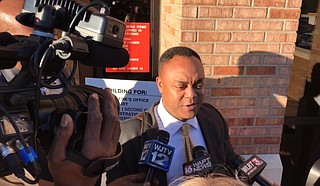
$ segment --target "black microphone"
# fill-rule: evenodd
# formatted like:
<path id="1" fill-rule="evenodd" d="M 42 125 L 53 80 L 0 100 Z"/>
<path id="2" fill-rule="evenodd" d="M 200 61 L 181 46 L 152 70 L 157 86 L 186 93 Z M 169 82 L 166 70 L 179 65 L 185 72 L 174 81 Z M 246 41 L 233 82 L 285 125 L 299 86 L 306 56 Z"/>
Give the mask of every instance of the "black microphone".
<path id="1" fill-rule="evenodd" d="M 213 164 L 211 160 L 211 154 L 207 153 L 206 149 L 202 146 L 195 146 L 192 150 L 192 152 L 193 160 L 185 163 L 183 165 L 183 172 L 184 176 L 193 175 L 198 175 L 202 176 L 211 172 L 212 170 L 213 172 Z"/>
<path id="2" fill-rule="evenodd" d="M 260 175 L 260 174 L 265 167 L 266 167 L 267 163 L 262 160 L 261 158 L 256 155 L 252 155 L 248 160 L 244 160 L 243 157 L 240 157 L 236 162 L 240 170 L 240 173 L 244 174 L 249 180 L 251 180 L 255 181 L 262 186 L 272 186 L 272 182 L 271 184 L 267 179 Z"/>
<path id="3" fill-rule="evenodd" d="M 151 182 L 153 177 L 155 169 L 156 170 L 160 170 L 166 172 L 168 172 L 170 167 L 174 152 L 175 148 L 166 144 L 169 142 L 170 135 L 169 133 L 163 130 L 159 130 L 157 136 L 155 140 L 149 140 L 145 141 L 141 156 L 139 161 L 138 164 L 144 164 L 149 166 L 149 167 L 145 181 L 146 182 Z"/>
<path id="4" fill-rule="evenodd" d="M 70 59 L 79 60 L 82 64 L 90 66 L 99 67 L 123 67 L 127 65 L 129 61 L 129 54 L 127 50 L 123 48 L 118 48 L 103 44 L 99 42 L 93 40 L 89 38 L 84 38 L 80 36 L 77 37 L 73 36 L 65 36 L 53 42 L 52 45 L 56 50 L 56 54 L 63 59 Z"/>

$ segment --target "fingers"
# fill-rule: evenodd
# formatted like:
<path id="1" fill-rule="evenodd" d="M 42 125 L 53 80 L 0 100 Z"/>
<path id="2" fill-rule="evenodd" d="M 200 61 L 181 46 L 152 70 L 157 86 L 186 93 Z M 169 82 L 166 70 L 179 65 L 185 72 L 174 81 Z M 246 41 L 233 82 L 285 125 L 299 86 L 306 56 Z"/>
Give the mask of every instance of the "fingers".
<path id="1" fill-rule="evenodd" d="M 104 115 L 102 130 L 102 136 L 101 140 L 106 143 L 113 143 L 118 142 L 120 134 L 120 122 L 118 114 L 118 102 L 117 98 L 113 95 L 111 89 L 105 89 L 103 96 L 103 101 L 104 105 L 103 106 L 103 117 Z"/>
<path id="2" fill-rule="evenodd" d="M 90 159 L 93 159 L 99 157 L 111 157 L 115 155 L 118 142 L 120 134 L 120 121 L 118 116 L 117 103 L 117 98 L 112 94 L 111 89 L 107 89 L 103 90 L 103 105 L 100 105 L 98 94 L 94 93 L 90 94 L 88 101 L 88 110 L 86 128 L 84 136 L 83 147 L 81 151 L 83 155 Z M 102 107 L 102 115 L 100 107 Z"/>
<path id="3" fill-rule="evenodd" d="M 67 114 L 64 114 L 61 119 L 60 124 L 60 125 L 54 138 L 50 150 L 48 154 L 48 160 L 53 163 L 62 161 L 66 159 L 66 153 L 68 142 L 73 132 L 73 121 L 71 117 Z"/>
<path id="4" fill-rule="evenodd" d="M 100 134 L 102 122 L 102 115 L 100 111 L 100 107 L 98 95 L 95 93 L 93 93 L 89 95 L 88 102 L 88 110 L 86 127 L 84 135 L 85 142 L 84 140 L 83 148 L 91 148 L 89 147 L 93 145 L 91 144 L 96 144 L 100 142 Z"/>

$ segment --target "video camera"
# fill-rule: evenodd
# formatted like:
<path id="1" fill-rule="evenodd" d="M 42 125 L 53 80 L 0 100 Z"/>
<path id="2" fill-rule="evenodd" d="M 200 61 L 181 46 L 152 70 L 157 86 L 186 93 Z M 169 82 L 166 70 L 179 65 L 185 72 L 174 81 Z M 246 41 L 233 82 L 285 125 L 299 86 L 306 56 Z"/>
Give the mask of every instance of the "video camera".
<path id="1" fill-rule="evenodd" d="M 38 145 L 46 151 L 50 148 L 54 134 L 63 113 L 69 113 L 75 121 L 75 129 L 74 134 L 81 137 L 71 143 L 72 150 L 80 151 L 81 139 L 86 121 L 87 99 L 92 92 L 96 92 L 102 98 L 101 89 L 83 85 L 74 85 L 73 80 L 78 62 L 87 65 L 97 67 L 124 67 L 128 62 L 130 57 L 126 49 L 122 48 L 125 26 L 122 21 L 109 16 L 110 10 L 107 4 L 101 1 L 96 1 L 86 4 L 77 0 L 25 0 L 20 14 L 15 17 L 21 24 L 34 28 L 31 36 L 14 36 L 9 33 L 0 33 L 0 70 L 13 68 L 19 60 L 22 66 L 19 73 L 9 82 L 0 85 L 0 155 L 0 177 L 13 173 L 28 183 L 34 184 L 38 182 L 40 170 L 37 153 Z M 28 170 L 34 178 L 34 180 L 24 177 L 24 169 Z M 72 68 L 69 72 L 66 67 L 66 60 L 73 60 Z M 56 29 L 61 30 L 61 37 L 57 39 Z"/>

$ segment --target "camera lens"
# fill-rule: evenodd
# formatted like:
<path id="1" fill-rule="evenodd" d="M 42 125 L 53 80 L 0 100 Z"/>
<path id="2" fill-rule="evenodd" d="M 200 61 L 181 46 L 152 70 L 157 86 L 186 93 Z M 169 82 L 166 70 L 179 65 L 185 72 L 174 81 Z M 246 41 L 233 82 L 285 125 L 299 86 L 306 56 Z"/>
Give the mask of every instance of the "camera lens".
<path id="1" fill-rule="evenodd" d="M 120 30 L 119 26 L 117 25 L 113 26 L 113 29 L 112 30 L 114 34 L 118 34 Z"/>

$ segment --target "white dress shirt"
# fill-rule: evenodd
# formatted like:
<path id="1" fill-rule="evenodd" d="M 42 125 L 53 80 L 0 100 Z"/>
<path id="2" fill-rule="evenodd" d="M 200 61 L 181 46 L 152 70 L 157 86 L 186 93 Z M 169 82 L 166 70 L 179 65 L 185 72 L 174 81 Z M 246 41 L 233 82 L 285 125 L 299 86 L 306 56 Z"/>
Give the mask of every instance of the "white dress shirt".
<path id="1" fill-rule="evenodd" d="M 168 144 L 169 145 L 175 147 L 175 150 L 170 168 L 167 174 L 167 179 L 168 185 L 173 181 L 182 176 L 183 176 L 183 164 L 187 161 L 184 144 L 183 139 L 182 132 L 183 131 L 179 130 L 184 123 L 188 123 L 191 125 L 190 130 L 190 136 L 194 145 L 194 146 L 201 145 L 207 149 L 204 140 L 201 130 L 196 117 L 195 117 L 184 122 L 178 120 L 168 113 L 164 107 L 161 99 L 157 107 L 154 108 L 154 112 L 156 116 L 157 122 L 160 130 L 165 130 L 170 134 L 170 138 Z"/>

